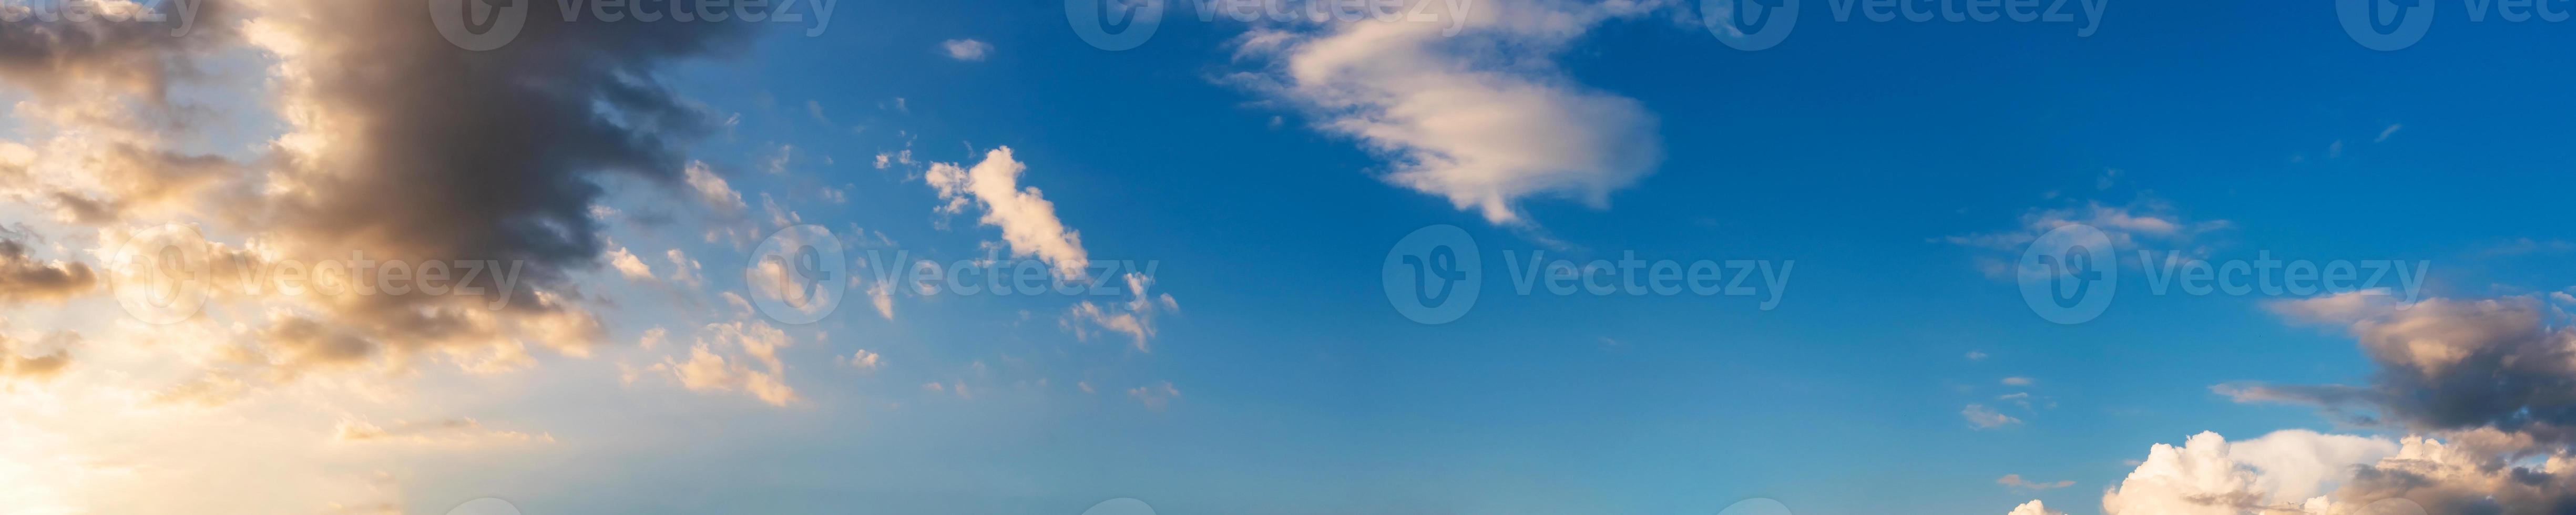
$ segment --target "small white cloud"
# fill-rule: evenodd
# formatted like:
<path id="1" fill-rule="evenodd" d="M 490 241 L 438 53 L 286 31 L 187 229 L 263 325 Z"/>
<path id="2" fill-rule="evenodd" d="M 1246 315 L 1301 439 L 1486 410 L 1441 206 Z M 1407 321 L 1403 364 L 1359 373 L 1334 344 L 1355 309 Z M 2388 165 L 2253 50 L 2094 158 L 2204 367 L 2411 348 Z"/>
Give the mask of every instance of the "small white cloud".
<path id="1" fill-rule="evenodd" d="M 2050 482 L 2034 482 L 2026 480 L 2018 474 L 2008 474 L 1996 480 L 1998 484 L 2010 487 L 2034 490 L 2040 490 L 2071 487 L 2075 482 L 2071 480 L 2065 480 Z"/>
<path id="2" fill-rule="evenodd" d="M 2003 414 L 1981 404 L 1970 404 L 1963 409 L 1961 414 L 1971 425 L 1978 429 L 1990 429 L 2022 423 L 2020 419 Z"/>
<path id="3" fill-rule="evenodd" d="M 954 39 L 945 41 L 941 44 L 941 48 L 948 57 L 962 61 L 983 61 L 994 48 L 991 44 L 982 41 L 971 39 Z"/>
<path id="4" fill-rule="evenodd" d="M 1156 384 L 1142 386 L 1128 390 L 1130 396 L 1136 398 L 1148 408 L 1158 410 L 1166 408 L 1171 401 L 1182 396 L 1181 392 L 1170 381 L 1163 381 Z"/>
<path id="5" fill-rule="evenodd" d="M 1964 356 L 1971 361 L 1981 361 L 1989 357 L 1989 354 L 1979 351 L 1970 351 Z"/>
<path id="6" fill-rule="evenodd" d="M 2402 123 L 2397 124 L 2392 124 L 2387 127 L 2374 139 L 2374 143 L 2386 142 L 2393 134 L 2397 132 L 2403 127 Z"/>
<path id="7" fill-rule="evenodd" d="M 656 278 L 649 267 L 625 248 L 620 247 L 610 252 L 606 255 L 611 266 L 622 275 L 630 279 L 643 280 L 648 280 Z"/>
<path id="8" fill-rule="evenodd" d="M 845 363 L 855 368 L 863 370 L 875 370 L 880 368 L 884 365 L 881 355 L 864 349 L 860 349 L 847 359 Z"/>
<path id="9" fill-rule="evenodd" d="M 1002 147 L 988 152 L 985 159 L 970 168 L 948 163 L 934 163 L 924 177 L 946 203 L 939 210 L 946 213 L 960 213 L 970 205 L 980 205 L 985 214 L 978 220 L 983 224 L 1000 228 L 1013 257 L 1037 257 L 1054 266 L 1060 278 L 1080 279 L 1085 277 L 1089 262 L 1078 232 L 1069 229 L 1057 216 L 1054 204 L 1044 198 L 1039 188 L 1019 186 L 1019 180 L 1028 167 L 1014 159 L 1011 149 Z"/>
<path id="10" fill-rule="evenodd" d="M 2011 386 L 2028 386 L 2034 383 L 2033 379 L 2026 377 L 2008 377 L 2001 380 L 2001 384 Z"/>

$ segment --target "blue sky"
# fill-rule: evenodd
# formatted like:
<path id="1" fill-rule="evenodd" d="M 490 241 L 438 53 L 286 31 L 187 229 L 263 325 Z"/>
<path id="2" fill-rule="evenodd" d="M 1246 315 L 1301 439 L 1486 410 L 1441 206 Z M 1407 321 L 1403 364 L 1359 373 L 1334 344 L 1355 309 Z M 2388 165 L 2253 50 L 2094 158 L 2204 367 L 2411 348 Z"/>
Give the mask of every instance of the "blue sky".
<path id="1" fill-rule="evenodd" d="M 697 51 L 696 27 L 573 22 L 482 55 L 429 44 L 417 60 L 367 58 L 392 46 L 305 44 L 349 27 L 282 21 L 305 1 L 244 2 L 240 34 L 157 58 L 199 60 L 207 78 L 167 78 L 203 126 L 92 122 L 56 105 L 154 117 L 147 89 L 69 101 L 51 83 L 128 85 L 104 68 L 1 69 L 17 107 L 0 163 L 37 172 L 0 182 L 14 241 L 37 241 L 0 271 L 99 266 L 139 227 L 191 224 L 218 248 L 391 253 L 461 249 L 538 260 L 548 311 L 491 316 L 548 325 L 567 312 L 596 318 L 588 346 L 514 332 L 489 347 L 394 331 L 338 299 L 225 299 L 183 327 L 124 321 L 113 277 L 59 294 L 0 296 L 0 360 L 68 352 L 72 366 L 7 383 L 17 429 L 63 442 L 0 448 L 23 463 L 88 464 L 162 456 L 142 477 L 92 470 L 13 493 L 39 513 L 149 513 L 155 505 L 119 494 L 196 481 L 243 453 L 280 462 L 243 475 L 292 492 L 250 501 L 219 489 L 174 496 L 245 510 L 440 513 L 472 498 L 501 497 L 526 513 L 1075 513 L 1109 498 L 1139 498 L 1161 513 L 1713 513 L 1746 498 L 1774 498 L 1798 513 L 1996 514 L 2038 499 L 2041 513 L 2172 513 L 2147 497 L 2174 494 L 2150 449 L 2211 431 L 2241 443 L 2283 429 L 2346 435 L 2370 452 L 2306 491 L 2265 457 L 2232 456 L 2259 498 L 2314 507 L 2389 498 L 2350 476 L 2419 435 L 2459 444 L 2496 430 L 2541 440 L 2506 456 L 2567 456 L 2568 447 L 2521 418 L 2468 426 L 2395 400 L 2367 407 L 2376 423 L 2222 385 L 2367 385 L 2407 393 L 2404 371 L 2441 369 L 2374 350 L 2379 330 L 2534 313 L 2530 334 L 2563 335 L 2571 304 L 2564 145 L 2576 99 L 2560 92 L 2576 24 L 2472 20 L 2444 1 L 2428 36 L 2400 51 L 2369 50 L 2343 31 L 2331 4 L 2111 2 L 2090 37 L 2068 23 L 1834 22 L 1828 2 L 1810 2 L 1780 45 L 1751 52 L 1724 45 L 1693 2 L 1486 1 L 1474 16 L 1562 15 L 1560 26 L 1479 25 L 1411 47 L 1334 46 L 1380 22 L 1201 21 L 1181 3 L 1140 47 L 1112 52 L 1085 43 L 1052 0 L 840 4 L 822 35 L 758 24 Z M 401 234 L 407 202 L 346 214 L 377 230 L 337 230 L 236 207 L 238 191 L 333 193 L 327 163 L 365 164 L 386 133 L 478 143 L 513 123 L 416 121 L 438 109 L 338 124 L 297 118 L 295 108 L 368 110 L 332 71 L 376 62 L 496 67 L 453 84 L 562 84 L 646 148 L 630 163 L 560 171 L 597 192 L 568 194 L 590 231 L 529 222 L 596 249 L 485 245 L 547 212 L 533 209 L 455 231 Z M 863 279 L 822 322 L 800 326 L 728 301 L 763 295 L 753 243 L 797 223 L 829 228 L 847 247 L 935 261 L 1155 262 L 1146 296 L 937 295 L 892 288 L 880 313 Z M 2221 262 L 2257 258 L 2430 262 L 2421 311 L 2339 311 L 2341 295 L 2146 295 L 2139 250 Z M 1750 297 L 1512 294 L 1502 251 L 1590 259 L 1794 261 L 1775 310 Z M 2067 223 L 2103 226 L 2119 238 L 2121 296 L 2100 317 L 2065 325 L 2038 316 L 2006 270 L 2038 234 Z M 1482 249 L 1483 296 L 1456 322 L 1421 324 L 1391 308 L 1379 266 L 1398 240 L 1430 225 L 1458 226 Z M 199 192 L 167 197 L 115 178 L 85 138 L 206 153 L 234 170 Z M 412 189 L 455 192 L 459 213 L 539 179 L 426 170 Z M 276 328 L 283 312 L 346 325 L 360 357 L 321 361 Z M 640 55 L 596 76 L 556 76 L 544 60 L 558 44 L 576 56 Z M 178 408 L 144 401 L 199 384 L 234 384 L 231 398 Z M 433 90 L 422 101 L 540 124 L 556 110 L 466 105 Z M 2521 512 L 2524 493 L 2462 500 L 2402 491 L 2438 513 L 2483 502 Z M 121 445 L 91 429 L 129 415 L 168 424 Z M 80 216 L 56 191 L 122 201 L 113 219 Z M 602 76 L 645 82 L 659 103 L 620 104 Z M 386 41 L 435 34 L 415 15 L 348 16 L 400 26 Z M 174 352 L 156 333 L 226 341 Z M 1357 72 L 1304 76 L 1295 63 L 1332 61 Z M 694 376 L 697 350 L 732 372 Z"/>

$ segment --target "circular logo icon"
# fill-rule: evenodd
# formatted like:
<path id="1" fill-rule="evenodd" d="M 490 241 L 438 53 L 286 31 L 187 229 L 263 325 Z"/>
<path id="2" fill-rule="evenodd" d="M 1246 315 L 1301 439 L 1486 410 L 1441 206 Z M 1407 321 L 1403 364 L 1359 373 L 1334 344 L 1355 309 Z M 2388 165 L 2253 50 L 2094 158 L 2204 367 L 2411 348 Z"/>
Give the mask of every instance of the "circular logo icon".
<path id="1" fill-rule="evenodd" d="M 1131 498 L 1118 498 L 1101 502 L 1083 512 L 1082 515 L 1156 515 L 1155 510 L 1145 502 Z"/>
<path id="2" fill-rule="evenodd" d="M 524 28 L 528 18 L 529 4 L 536 0 L 427 0 L 431 18 L 438 31 L 450 43 L 469 51 L 487 51 L 497 49 L 513 41 Z"/>
<path id="3" fill-rule="evenodd" d="M 1751 498 L 1733 504 L 1718 513 L 1721 515 L 1792 515 L 1791 511 L 1781 502 L 1767 498 Z"/>
<path id="4" fill-rule="evenodd" d="M 150 228 L 136 233 L 107 256 L 107 275 L 113 295 L 128 314 L 146 323 L 161 325 L 178 323 L 196 315 L 208 301 L 211 276 L 208 244 L 200 232 L 191 226 L 173 224 Z"/>
<path id="5" fill-rule="evenodd" d="M 849 283 L 848 266 L 842 245 L 829 230 L 817 225 L 808 224 L 788 227 L 765 239 L 755 250 L 745 268 L 745 279 L 757 307 L 763 314 L 778 322 L 793 325 L 810 324 L 830 315 L 841 302 Z"/>
<path id="6" fill-rule="evenodd" d="M 1073 30 L 1087 43 L 1102 50 L 1123 51 L 1141 46 L 1155 34 L 1164 16 L 1165 0 L 1065 0 L 1066 17 Z M 1112 26 L 1124 26 L 1123 30 L 1111 33 Z"/>
<path id="7" fill-rule="evenodd" d="M 522 515 L 521 511 L 513 504 L 505 500 L 494 498 L 482 498 L 468 501 L 448 511 L 446 515 Z"/>
<path id="8" fill-rule="evenodd" d="M 1800 0 L 1701 0 L 1700 6 L 1705 27 L 1723 43 L 1738 50 L 1757 51 L 1770 48 L 1783 42 L 1794 29 L 1799 14 Z"/>
<path id="9" fill-rule="evenodd" d="M 1395 243 L 1382 264 L 1382 285 L 1392 306 L 1405 317 L 1419 323 L 1435 325 L 1448 323 L 1462 317 L 1472 308 L 1478 297 L 1481 281 L 1480 255 L 1472 237 L 1459 227 L 1443 224 L 1418 229 Z"/>
<path id="10" fill-rule="evenodd" d="M 2067 224 L 2047 232 L 2031 243 L 2016 266 L 2016 277 L 2026 304 L 2044 319 L 2061 324 L 2078 324 L 2094 319 L 2108 309 L 2116 290 L 2117 261 L 2110 238 L 2097 228 L 2083 224 Z"/>
<path id="11" fill-rule="evenodd" d="M 2425 36 L 2434 20 L 2436 9 L 2436 0 L 2335 0 L 2339 20 L 2348 35 L 2366 48 L 2382 51 L 2393 51 L 2411 47 Z"/>

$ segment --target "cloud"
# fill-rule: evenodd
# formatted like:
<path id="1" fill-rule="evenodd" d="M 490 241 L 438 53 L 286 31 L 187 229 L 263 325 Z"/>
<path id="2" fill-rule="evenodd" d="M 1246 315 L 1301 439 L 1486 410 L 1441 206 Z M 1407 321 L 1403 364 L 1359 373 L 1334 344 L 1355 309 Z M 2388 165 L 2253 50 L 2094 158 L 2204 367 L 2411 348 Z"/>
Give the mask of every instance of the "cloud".
<path id="1" fill-rule="evenodd" d="M 97 274 L 86 264 L 56 260 L 40 260 L 31 256 L 30 251 L 21 241 L 0 237 L 0 303 L 36 300 L 57 301 L 92 291 L 98 280 Z"/>
<path id="2" fill-rule="evenodd" d="M 2064 515 L 2064 512 L 2048 509 L 2042 501 L 2034 500 L 2017 507 L 2005 515 Z"/>
<path id="3" fill-rule="evenodd" d="M 2009 386 L 2029 386 L 2035 383 L 2033 379 L 2026 377 L 2007 377 L 2000 380 L 2001 384 Z"/>
<path id="4" fill-rule="evenodd" d="M 1653 172 L 1663 159 L 1657 119 L 1637 101 L 1575 84 L 1553 61 L 1577 38 L 1609 20 L 1638 17 L 1672 4 L 1660 1 L 1499 0 L 1456 12 L 1431 13 L 1462 25 L 1366 20 L 1309 26 L 1259 27 L 1239 41 L 1238 55 L 1266 60 L 1266 71 L 1237 76 L 1255 90 L 1308 112 L 1319 130 L 1355 139 L 1392 162 L 1386 182 L 1447 199 L 1458 209 L 1474 210 L 1495 224 L 1527 223 L 1519 204 L 1529 197 L 1565 197 L 1605 209 L 1610 195 Z M 1447 4 L 1424 3 L 1430 10 L 1446 10 Z"/>
<path id="5" fill-rule="evenodd" d="M 2402 124 L 2391 124 L 2380 132 L 2374 140 L 2374 143 L 2386 142 L 2392 135 L 2402 129 L 2403 125 Z"/>
<path id="6" fill-rule="evenodd" d="M 1996 480 L 1998 484 L 2015 488 L 2035 490 L 2042 490 L 2068 487 L 2073 485 L 2075 481 L 2065 480 L 2050 482 L 2033 482 L 2027 481 L 2017 474 L 2008 474 Z"/>
<path id="7" fill-rule="evenodd" d="M 1027 167 L 1016 160 L 1008 146 L 989 151 L 984 160 L 970 168 L 948 163 L 933 163 L 924 178 L 946 203 L 939 209 L 945 213 L 961 213 L 970 205 L 980 206 L 984 213 L 979 220 L 982 224 L 1000 228 L 1013 257 L 1037 257 L 1054 266 L 1058 276 L 1067 279 L 1085 278 L 1089 262 L 1078 233 L 1069 229 L 1057 216 L 1053 203 L 1045 199 L 1037 187 L 1020 187 L 1018 182 Z"/>
<path id="8" fill-rule="evenodd" d="M 61 374 L 73 363 L 69 349 L 78 345 L 81 339 L 78 333 L 67 331 L 55 331 L 36 342 L 53 350 L 37 354 L 25 354 L 33 351 L 27 343 L 0 332 L 0 392 L 5 392 L 10 384 L 22 382 L 47 382 Z"/>
<path id="9" fill-rule="evenodd" d="M 1141 273 L 1128 273 L 1124 277 L 1131 298 L 1127 303 L 1106 307 L 1087 301 L 1074 305 L 1063 320 L 1064 327 L 1075 332 L 1078 338 L 1087 340 L 1094 330 L 1124 334 L 1133 339 L 1133 348 L 1140 352 L 1151 352 L 1150 340 L 1155 334 L 1154 320 L 1158 314 L 1178 310 L 1177 301 L 1170 294 L 1154 295 L 1148 291 L 1154 279 Z"/>
<path id="10" fill-rule="evenodd" d="M 2315 405 L 2363 424 L 2387 423 L 2418 431 L 2453 431 L 2486 428 L 2523 433 L 2544 441 L 2563 444 L 2576 443 L 2576 399 L 2564 385 L 2576 384 L 2576 328 L 2549 326 L 2547 306 L 2534 296 L 2476 300 L 2432 299 L 2401 305 L 2373 292 L 2354 292 L 2274 304 L 2273 309 L 2299 321 L 2342 324 L 2377 368 L 2369 385 L 2272 385 L 2257 383 L 2222 384 L 2214 389 L 2242 401 L 2296 402 Z"/>
<path id="11" fill-rule="evenodd" d="M 2022 423 L 2020 419 L 2003 414 L 1981 404 L 1970 404 L 1961 411 L 1961 415 L 1976 429 L 1992 429 Z"/>
<path id="12" fill-rule="evenodd" d="M 2143 197 L 2127 205 L 2113 206 L 2091 201 L 2079 207 L 2031 210 L 2020 217 L 2019 226 L 2010 230 L 1943 237 L 1932 241 L 1991 251 L 1977 258 L 1978 268 L 1987 276 L 2000 279 L 2013 278 L 2011 264 L 2029 244 L 2050 231 L 2070 224 L 2085 224 L 2101 230 L 2117 248 L 2129 251 L 2168 250 L 2187 255 L 2206 255 L 2209 249 L 2203 237 L 2233 226 L 2226 220 L 2195 221 L 2185 217 L 2167 202 L 2150 197 Z M 2133 266 L 2151 265 L 2124 258 L 2123 263 Z"/>
<path id="13" fill-rule="evenodd" d="M 972 39 L 953 39 L 944 41 L 940 46 L 943 52 L 950 58 L 962 61 L 983 61 L 994 48 L 990 43 Z"/>
<path id="14" fill-rule="evenodd" d="M 2103 510 L 2106 515 L 2184 515 L 2297 514 L 2308 499 L 2329 492 L 2347 480 L 2357 467 L 2398 453 L 2397 444 L 2386 440 L 2294 430 L 2278 432 L 2257 439 L 2231 443 L 2218 434 L 2205 432 L 2188 438 L 2184 445 L 2155 444 L 2147 457 L 2119 485 L 2104 494 Z"/>
<path id="15" fill-rule="evenodd" d="M 480 422 L 470 417 L 418 422 L 397 422 L 387 427 L 351 418 L 342 420 L 334 430 L 336 442 L 350 443 L 470 444 L 537 441 L 554 442 L 552 435 L 531 435 L 521 432 L 485 429 Z"/>
<path id="16" fill-rule="evenodd" d="M 714 173 L 711 167 L 702 162 L 691 162 L 684 169 L 685 182 L 704 204 L 720 213 L 729 214 L 737 214 L 749 208 L 741 194 L 730 187 L 729 182 Z"/>
<path id="17" fill-rule="evenodd" d="M 860 349 L 847 359 L 845 363 L 855 368 L 863 370 L 875 370 L 884 366 L 881 355 L 864 349 Z"/>
<path id="18" fill-rule="evenodd" d="M 787 406 L 801 398 L 784 380 L 784 363 L 776 352 L 794 344 L 793 339 L 766 322 L 756 321 L 709 324 L 703 327 L 686 360 L 668 357 L 644 370 L 667 373 L 685 388 L 695 391 L 744 391 L 770 405 Z M 762 368 L 755 369 L 746 363 L 758 363 Z"/>
<path id="19" fill-rule="evenodd" d="M 1138 400 L 1148 408 L 1158 410 L 1165 409 L 1171 401 L 1178 399 L 1183 394 L 1170 381 L 1163 381 L 1154 384 L 1132 388 L 1127 393 Z"/>
<path id="20" fill-rule="evenodd" d="M 649 280 L 656 278 L 649 267 L 626 249 L 621 247 L 610 251 L 606 256 L 611 267 L 625 277 L 630 279 Z"/>

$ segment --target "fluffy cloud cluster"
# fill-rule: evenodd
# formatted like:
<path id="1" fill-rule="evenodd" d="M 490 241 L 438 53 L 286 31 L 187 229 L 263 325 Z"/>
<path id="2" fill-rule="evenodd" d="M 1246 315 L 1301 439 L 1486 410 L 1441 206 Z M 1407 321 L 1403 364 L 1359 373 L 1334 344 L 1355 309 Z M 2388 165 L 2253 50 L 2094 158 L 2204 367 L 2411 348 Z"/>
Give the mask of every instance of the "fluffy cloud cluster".
<path id="1" fill-rule="evenodd" d="M 2352 424 L 2416 432 L 2399 440 L 2290 431 L 2233 443 L 2212 432 L 2194 436 L 2180 446 L 2158 445 L 2127 479 L 2104 495 L 2105 514 L 2270 515 L 2558 514 L 2576 511 L 2576 454 L 2570 430 L 2576 419 L 2576 333 L 2551 321 L 2565 316 L 2535 298 L 2437 299 L 2402 305 L 2384 292 L 2366 291 L 2278 303 L 2272 309 L 2295 320 L 2344 326 L 2378 368 L 2368 385 L 2278 385 L 2242 383 L 2213 388 L 2242 402 L 2287 402 L 2314 405 Z"/>
<path id="2" fill-rule="evenodd" d="M 422 357 L 446 358 L 472 370 L 523 366 L 531 344 L 579 356 L 601 340 L 600 323 L 566 272 L 600 265 L 606 246 L 592 208 L 612 179 L 654 184 L 714 201 L 731 190 L 680 150 L 718 125 L 708 113 L 657 83 L 656 74 L 671 62 L 722 51 L 747 39 L 747 24 L 570 23 L 535 15 L 511 46 L 469 53 L 446 41 L 420 11 L 370 3 L 315 0 L 212 0 L 150 3 L 164 9 L 193 9 L 165 25 L 111 21 L 14 23 L 0 35 L 0 80 L 46 99 L 16 106 L 28 140 L 0 144 L 0 198 L 50 208 L 61 222 L 99 227 L 99 245 L 112 248 L 136 226 L 194 220 L 209 234 L 240 235 L 235 243 L 205 242 L 211 253 L 247 264 L 344 259 L 358 252 L 380 261 L 490 261 L 524 267 L 525 280 L 506 284 L 490 273 L 475 282 L 510 301 L 414 293 L 353 296 L 312 295 L 221 298 L 211 313 L 227 306 L 259 324 L 234 332 L 248 356 L 210 365 L 204 384 L 241 384 L 295 377 L 306 367 L 372 362 L 398 370 Z M 245 50 L 266 59 L 266 99 L 240 105 L 271 105 L 285 132 L 243 157 L 179 152 L 205 110 L 176 103 L 168 93 L 202 74 L 206 55 Z M 14 242 L 0 248 L 0 296 L 60 296 L 89 286 L 92 273 L 78 264 L 32 261 Z M 632 257 L 608 260 L 623 273 L 650 272 Z M 143 4 L 111 0 L 107 9 L 140 9 Z M 188 35 L 173 35 L 181 19 L 195 23 Z"/>
<path id="3" fill-rule="evenodd" d="M 88 265 L 75 262 L 36 259 L 22 242 L 0 236 L 0 303 L 34 300 L 57 300 L 91 291 L 99 279 Z"/>
<path id="4" fill-rule="evenodd" d="M 1140 273 L 1130 273 L 1123 277 L 1131 298 L 1128 302 L 1107 307 L 1086 300 L 1070 309 L 1062 323 L 1068 329 L 1074 331 L 1078 338 L 1087 339 L 1095 332 L 1106 332 L 1123 334 L 1133 339 L 1133 348 L 1139 352 L 1151 352 L 1150 340 L 1155 334 L 1154 319 L 1158 314 L 1178 310 L 1177 300 L 1168 294 L 1155 295 L 1149 291 L 1153 278 Z"/>
<path id="5" fill-rule="evenodd" d="M 705 325 L 687 360 L 672 358 L 648 367 L 643 371 L 666 374 L 687 389 L 698 391 L 744 391 L 769 404 L 781 406 L 789 405 L 799 398 L 795 390 L 785 382 L 785 364 L 778 354 L 778 350 L 795 344 L 791 336 L 763 321 L 739 321 Z M 647 336 L 657 340 L 665 334 L 657 331 Z"/>
<path id="6" fill-rule="evenodd" d="M 1610 194 L 1650 174 L 1662 159 L 1657 120 L 1638 101 L 1576 85 L 1552 60 L 1578 37 L 1608 20 L 1638 17 L 1671 5 L 1661 0 L 1504 0 L 1468 3 L 1424 2 L 1423 10 L 1448 23 L 1373 19 L 1257 28 L 1243 39 L 1239 54 L 1268 60 L 1271 69 L 1242 77 L 1253 88 L 1310 112 L 1321 130 L 1353 138 L 1394 161 L 1387 182 L 1447 199 L 1457 208 L 1474 210 L 1495 224 L 1526 222 L 1517 203 L 1532 196 L 1569 197 L 1601 208 Z"/>
<path id="7" fill-rule="evenodd" d="M 2562 445 L 2576 443 L 2576 371 L 2576 328 L 2551 325 L 2549 307 L 2536 298 L 2434 299 L 2403 305 L 2382 291 L 2362 291 L 2278 304 L 2274 309 L 2296 319 L 2344 325 L 2379 369 L 2368 386 L 2228 384 L 2217 389 L 2242 401 L 2311 403 L 2360 424 L 2391 424 L 2410 430 L 2435 432 L 2491 429 L 2527 435 L 2540 442 Z"/>
<path id="8" fill-rule="evenodd" d="M 946 203 L 940 208 L 943 213 L 961 213 L 970 205 L 978 206 L 985 212 L 978 220 L 983 224 L 999 228 L 1011 254 L 1016 257 L 1036 257 L 1053 266 L 1060 278 L 1079 279 L 1086 277 L 1089 264 L 1087 251 L 1082 247 L 1080 234 L 1070 229 L 1057 217 L 1054 204 L 1045 199 L 1038 188 L 1019 186 L 1019 180 L 1026 168 L 1006 146 L 988 151 L 984 160 L 968 168 L 949 163 L 934 163 L 924 177 Z"/>

